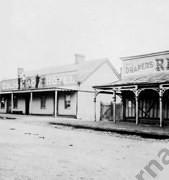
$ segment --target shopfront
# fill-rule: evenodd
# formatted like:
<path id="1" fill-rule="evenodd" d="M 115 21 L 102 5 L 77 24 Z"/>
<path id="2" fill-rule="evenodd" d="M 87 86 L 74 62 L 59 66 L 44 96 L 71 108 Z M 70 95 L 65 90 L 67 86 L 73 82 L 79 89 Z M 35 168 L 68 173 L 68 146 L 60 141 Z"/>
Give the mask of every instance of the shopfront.
<path id="1" fill-rule="evenodd" d="M 121 80 L 115 82 L 111 84 L 97 86 L 93 87 L 98 91 L 96 92 L 110 90 L 113 92 L 113 103 L 116 104 L 116 98 L 118 95 L 121 99 L 121 106 L 122 112 L 121 110 L 122 115 L 120 121 L 134 122 L 138 125 L 140 123 L 152 124 L 156 124 L 161 127 L 169 124 L 169 51 L 164 51 L 166 52 L 161 52 L 142 55 L 136 56 L 125 57 L 121 58 L 122 62 L 122 69 Z M 113 113 L 116 113 L 116 105 L 114 105 Z M 112 116 L 115 123 L 117 121 L 116 116 Z"/>

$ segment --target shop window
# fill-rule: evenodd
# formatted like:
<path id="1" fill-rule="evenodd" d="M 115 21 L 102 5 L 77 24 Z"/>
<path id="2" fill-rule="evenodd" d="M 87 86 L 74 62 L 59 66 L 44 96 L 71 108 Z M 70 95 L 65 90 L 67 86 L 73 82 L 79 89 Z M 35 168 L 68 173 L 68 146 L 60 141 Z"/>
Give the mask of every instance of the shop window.
<path id="1" fill-rule="evenodd" d="M 16 109 L 18 108 L 18 100 L 16 96 L 14 96 L 13 99 L 13 108 Z"/>
<path id="2" fill-rule="evenodd" d="M 46 107 L 46 97 L 45 96 L 41 96 L 41 109 L 45 109 Z"/>
<path id="3" fill-rule="evenodd" d="M 5 102 L 4 98 L 1 99 L 1 103 L 0 106 L 1 104 L 1 109 L 4 109 L 5 107 Z"/>
<path id="4" fill-rule="evenodd" d="M 64 102 L 65 106 L 65 109 L 67 109 L 71 107 L 71 95 L 65 95 L 65 104 Z"/>

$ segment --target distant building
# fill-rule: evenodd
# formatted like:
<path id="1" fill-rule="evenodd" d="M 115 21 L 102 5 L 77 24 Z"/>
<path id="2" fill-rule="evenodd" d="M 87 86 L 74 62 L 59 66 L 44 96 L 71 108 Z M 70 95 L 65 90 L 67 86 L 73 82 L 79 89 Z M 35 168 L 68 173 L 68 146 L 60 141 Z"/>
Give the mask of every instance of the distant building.
<path id="1" fill-rule="evenodd" d="M 89 61 L 86 61 L 84 57 L 80 55 L 76 55 L 74 64 L 57 67 L 46 68 L 35 71 L 30 72 L 26 72 L 21 68 L 18 69 L 18 78 L 0 81 L 0 86 L 1 89 L 0 94 L 0 113 L 16 113 L 23 114 L 52 115 L 57 116 L 72 117 L 87 120 L 94 120 L 95 111 L 94 108 L 94 102 L 95 92 L 92 86 L 95 85 L 116 81 L 119 79 L 119 75 L 115 69 L 109 61 L 110 60 L 105 59 Z M 99 117 L 99 110 L 97 115 Z M 102 100 L 104 101 L 104 97 Z"/>
<path id="2" fill-rule="evenodd" d="M 153 53 L 134 56 L 120 58 L 122 59 L 122 79 L 116 82 L 113 82 L 110 84 L 95 86 L 98 91 L 105 91 L 112 90 L 114 95 L 113 99 L 115 104 L 116 100 L 117 95 L 121 97 L 121 111 L 115 111 L 117 110 L 115 105 L 113 109 L 114 115 L 113 120 L 115 121 L 119 120 L 131 122 L 135 122 L 137 124 L 142 123 L 146 123 L 157 124 L 161 127 L 169 122 L 169 51 L 165 51 L 161 52 Z M 117 119 L 117 113 L 120 113 L 119 119 Z"/>

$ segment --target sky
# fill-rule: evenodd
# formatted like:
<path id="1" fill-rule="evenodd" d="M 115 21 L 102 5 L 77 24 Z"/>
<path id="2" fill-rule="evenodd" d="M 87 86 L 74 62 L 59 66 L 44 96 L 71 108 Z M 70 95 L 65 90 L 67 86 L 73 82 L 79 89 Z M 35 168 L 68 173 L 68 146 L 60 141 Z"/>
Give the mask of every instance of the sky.
<path id="1" fill-rule="evenodd" d="M 120 57 L 156 52 L 157 51 L 169 50 L 169 0 L 162 1 L 160 0 L 70 0 L 0 0 L 0 56 L 0 79 L 17 77 L 17 67 L 22 67 L 26 70 L 32 70 L 47 67 L 74 63 L 74 54 L 78 53 L 85 55 L 87 60 L 104 58 L 108 58 L 118 70 L 121 65 Z"/>

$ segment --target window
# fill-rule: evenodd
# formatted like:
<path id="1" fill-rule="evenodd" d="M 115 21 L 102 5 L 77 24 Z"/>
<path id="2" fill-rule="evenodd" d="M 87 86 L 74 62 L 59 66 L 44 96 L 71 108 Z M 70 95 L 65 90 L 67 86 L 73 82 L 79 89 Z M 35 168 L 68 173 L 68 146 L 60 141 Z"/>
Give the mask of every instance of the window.
<path id="1" fill-rule="evenodd" d="M 0 106 L 1 104 L 1 109 L 4 109 L 5 107 L 5 99 L 3 98 L 2 97 L 1 102 Z"/>
<path id="2" fill-rule="evenodd" d="M 71 95 L 65 95 L 65 109 L 67 109 L 71 107 Z"/>
<path id="3" fill-rule="evenodd" d="M 13 99 L 13 108 L 16 109 L 18 108 L 18 100 L 16 96 L 14 96 Z"/>
<path id="4" fill-rule="evenodd" d="M 41 98 L 41 109 L 45 109 L 46 107 L 46 98 L 47 97 L 43 96 Z"/>

